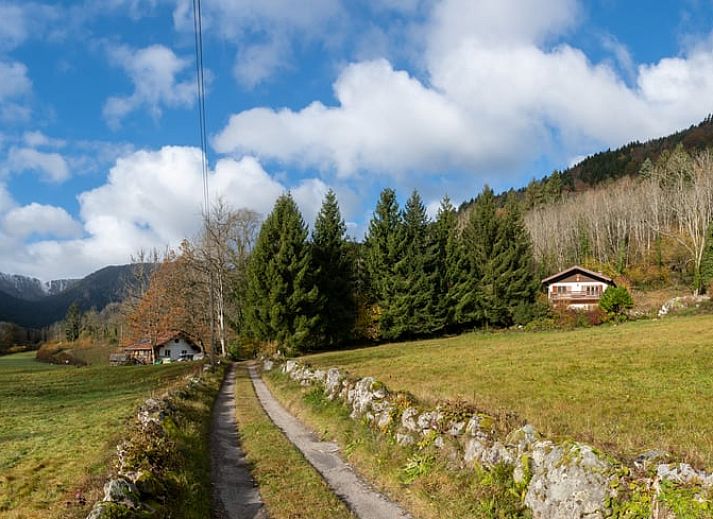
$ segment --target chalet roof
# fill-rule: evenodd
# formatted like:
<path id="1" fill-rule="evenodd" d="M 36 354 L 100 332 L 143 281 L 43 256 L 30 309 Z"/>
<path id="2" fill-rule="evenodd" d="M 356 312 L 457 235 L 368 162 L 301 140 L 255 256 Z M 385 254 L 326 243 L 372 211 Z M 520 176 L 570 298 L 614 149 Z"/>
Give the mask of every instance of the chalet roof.
<path id="1" fill-rule="evenodd" d="M 611 285 L 616 285 L 614 280 L 604 275 L 600 272 L 595 272 L 577 265 L 576 265 L 542 280 L 542 284 L 548 284 L 552 283 L 576 273 L 580 273 L 592 278 Z"/>

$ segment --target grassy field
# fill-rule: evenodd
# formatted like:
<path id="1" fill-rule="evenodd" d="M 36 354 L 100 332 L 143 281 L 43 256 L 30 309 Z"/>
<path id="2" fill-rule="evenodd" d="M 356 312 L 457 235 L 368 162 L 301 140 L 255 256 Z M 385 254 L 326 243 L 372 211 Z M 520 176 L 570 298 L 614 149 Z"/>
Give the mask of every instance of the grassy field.
<path id="1" fill-rule="evenodd" d="M 564 332 L 525 333 L 521 332 L 477 333 L 448 338 L 387 345 L 376 347 L 308 356 L 305 360 L 315 366 L 339 366 L 354 374 L 375 376 L 393 390 L 409 391 L 423 401 L 433 403 L 441 399 L 465 398 L 482 410 L 516 423 L 527 421 L 550 436 L 573 438 L 587 442 L 628 461 L 646 449 L 661 449 L 700 467 L 713 468 L 713 316 L 696 316 L 647 321 Z"/>
<path id="2" fill-rule="evenodd" d="M 189 363 L 163 366 L 127 367 L 96 366 L 81 368 L 43 364 L 34 360 L 34 351 L 0 357 L 0 516 L 5 518 L 64 517 L 72 515 L 72 511 L 64 508 L 64 501 L 78 490 L 96 492 L 96 479 L 102 477 L 128 417 L 141 399 L 181 378 L 195 366 Z"/>
<path id="3" fill-rule="evenodd" d="M 345 505 L 337 498 L 317 472 L 266 415 L 259 403 L 245 366 L 241 364 L 238 368 L 236 384 L 236 415 L 242 446 L 251 465 L 251 471 L 260 488 L 261 495 L 271 519 L 349 519 L 354 517 Z"/>

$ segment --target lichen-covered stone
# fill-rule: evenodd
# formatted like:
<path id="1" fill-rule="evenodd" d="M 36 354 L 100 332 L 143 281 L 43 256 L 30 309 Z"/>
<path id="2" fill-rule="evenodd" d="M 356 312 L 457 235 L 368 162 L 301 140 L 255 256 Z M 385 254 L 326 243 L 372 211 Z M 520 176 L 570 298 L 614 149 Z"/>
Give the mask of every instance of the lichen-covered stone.
<path id="1" fill-rule="evenodd" d="M 511 432 L 507 437 L 505 441 L 505 445 L 516 450 L 520 454 L 528 450 L 541 439 L 541 435 L 536 431 L 532 425 L 526 423 L 526 425 Z"/>
<path id="2" fill-rule="evenodd" d="M 372 377 L 366 377 L 361 379 L 355 384 L 354 388 L 350 393 L 350 399 L 349 401 L 352 405 L 352 410 L 351 417 L 355 418 L 362 415 L 370 409 L 371 403 L 374 398 L 372 387 L 374 380 Z"/>
<path id="3" fill-rule="evenodd" d="M 610 464 L 598 457 L 590 447 L 576 444 L 567 448 L 542 445 L 538 442 L 533 452 L 533 473 L 525 498 L 525 503 L 532 511 L 534 519 L 597 519 L 607 517 L 608 513 L 607 506 L 611 493 L 612 468 Z"/>
<path id="4" fill-rule="evenodd" d="M 142 428 L 146 429 L 156 425 L 160 425 L 162 420 L 167 416 L 166 403 L 153 398 L 148 398 L 141 406 L 137 414 L 137 418 Z"/>
<path id="5" fill-rule="evenodd" d="M 416 418 L 418 415 L 418 410 L 412 407 L 408 407 L 402 412 L 401 419 L 401 424 L 406 430 L 411 432 L 415 432 L 419 430 L 419 428 L 416 422 Z"/>
<path id="6" fill-rule="evenodd" d="M 695 469 L 690 465 L 686 463 L 678 464 L 661 464 L 657 466 L 656 477 L 657 481 L 670 481 L 678 484 L 691 485 L 699 485 L 705 487 L 713 487 L 713 474 L 706 473 L 705 471 L 700 471 Z"/>
<path id="7" fill-rule="evenodd" d="M 472 416 L 468 421 L 465 428 L 465 433 L 471 436 L 475 436 L 476 434 L 480 432 L 480 421 L 478 416 Z"/>
<path id="8" fill-rule="evenodd" d="M 396 443 L 402 446 L 407 446 L 412 445 L 416 442 L 415 441 L 412 435 L 408 434 L 397 433 L 396 436 Z"/>
<path id="9" fill-rule="evenodd" d="M 266 371 L 270 371 L 272 370 L 274 366 L 274 362 L 272 360 L 268 359 L 265 359 L 263 363 L 263 370 Z"/>
<path id="10" fill-rule="evenodd" d="M 297 361 L 292 360 L 288 360 L 283 366 L 283 373 L 288 374 L 289 374 L 296 368 L 298 364 Z"/>
<path id="11" fill-rule="evenodd" d="M 325 391 L 330 399 L 333 399 L 336 395 L 340 388 L 343 377 L 340 371 L 335 368 L 330 368 L 327 372 L 325 383 Z"/>
<path id="12" fill-rule="evenodd" d="M 109 480 L 104 487 L 104 496 L 103 501 L 108 502 L 120 503 L 130 507 L 134 507 L 138 505 L 139 501 L 139 493 L 137 488 L 133 483 L 121 478 Z"/>
<path id="13" fill-rule="evenodd" d="M 466 426 L 466 422 L 462 421 L 451 421 L 448 428 L 447 433 L 449 435 L 455 437 L 462 435 L 464 431 Z"/>

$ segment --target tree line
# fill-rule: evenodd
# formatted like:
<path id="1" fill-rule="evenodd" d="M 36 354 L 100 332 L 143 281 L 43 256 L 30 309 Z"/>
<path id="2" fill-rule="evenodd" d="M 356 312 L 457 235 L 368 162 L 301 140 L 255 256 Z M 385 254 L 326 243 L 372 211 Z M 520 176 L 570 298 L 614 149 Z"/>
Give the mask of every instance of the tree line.
<path id="1" fill-rule="evenodd" d="M 160 259 L 136 258 L 137 279 L 123 306 L 126 325 L 125 343 L 147 338 L 152 341 L 167 330 L 183 330 L 223 355 L 231 348 L 249 352 L 269 348 L 289 353 L 338 348 L 356 342 L 407 339 L 482 327 L 503 327 L 529 320 L 539 286 L 530 241 L 519 205 L 515 199 L 498 208 L 493 191 L 486 187 L 476 200 L 468 219 L 461 223 L 456 208 L 444 197 L 435 220 L 428 217 L 421 196 L 414 191 L 401 209 L 395 191 L 387 188 L 380 194 L 363 242 L 350 239 L 334 191 L 327 192 L 311 232 L 290 193 L 281 196 L 260 226 L 258 215 L 246 210 L 232 211 L 221 202 L 214 208 L 200 236 L 192 241 L 185 240 L 177 252 L 169 251 Z"/>
<path id="2" fill-rule="evenodd" d="M 335 194 L 331 191 L 327 194 L 314 224 L 311 236 L 297 206 L 289 193 L 279 198 L 262 226 L 248 264 L 243 296 L 246 310 L 239 332 L 246 338 L 291 353 L 328 348 L 365 340 L 395 340 L 427 336 L 477 327 L 506 326 L 529 319 L 538 288 L 529 239 L 518 204 L 514 200 L 498 210 L 492 189 L 486 188 L 477 199 L 466 224 L 460 227 L 456 210 L 447 198 L 443 199 L 435 220 L 430 221 L 419 192 L 413 192 L 401 210 L 394 190 L 386 189 L 380 194 L 364 242 L 349 241 Z"/>

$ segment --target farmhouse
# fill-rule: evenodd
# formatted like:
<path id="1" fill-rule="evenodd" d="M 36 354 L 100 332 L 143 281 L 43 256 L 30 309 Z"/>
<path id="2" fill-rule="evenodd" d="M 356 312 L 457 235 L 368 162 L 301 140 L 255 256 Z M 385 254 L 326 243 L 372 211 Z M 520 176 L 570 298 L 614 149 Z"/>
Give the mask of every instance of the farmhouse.
<path id="1" fill-rule="evenodd" d="M 577 310 L 591 310 L 597 307 L 600 298 L 608 286 L 616 286 L 614 281 L 600 273 L 591 271 L 579 266 L 574 266 L 543 280 L 542 283 L 547 291 L 548 299 L 551 304 Z"/>
<path id="2" fill-rule="evenodd" d="M 198 360 L 203 358 L 203 351 L 200 345 L 187 334 L 183 332 L 169 332 L 158 337 L 153 347 L 149 338 L 143 338 L 136 342 L 125 347 L 123 350 L 127 357 L 141 363 L 148 364 L 159 362 L 166 362 L 188 360 Z"/>

